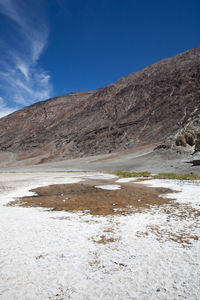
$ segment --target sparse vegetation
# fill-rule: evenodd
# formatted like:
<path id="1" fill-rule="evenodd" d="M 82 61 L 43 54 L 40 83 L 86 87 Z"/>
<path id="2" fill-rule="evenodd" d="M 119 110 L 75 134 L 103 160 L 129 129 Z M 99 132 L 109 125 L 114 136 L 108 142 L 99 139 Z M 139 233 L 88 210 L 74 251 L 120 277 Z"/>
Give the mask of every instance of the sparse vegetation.
<path id="1" fill-rule="evenodd" d="M 185 180 L 200 180 L 200 176 L 196 174 L 184 174 L 168 173 L 160 173 L 156 175 L 152 178 L 159 179 L 168 179 Z"/>
<path id="2" fill-rule="evenodd" d="M 144 177 L 148 178 L 150 177 L 153 179 L 166 179 L 183 180 L 200 180 L 200 176 L 196 174 L 185 174 L 167 173 L 161 173 L 154 175 L 147 171 L 143 172 L 135 172 L 116 170 L 118 171 L 109 172 L 112 174 L 117 175 L 117 176 L 126 178 L 131 177 Z"/>
<path id="3" fill-rule="evenodd" d="M 134 172 L 126 171 L 116 170 L 118 171 L 109 172 L 112 174 L 117 175 L 117 176 L 126 178 L 131 177 L 151 177 L 151 173 L 147 171 L 141 172 Z"/>

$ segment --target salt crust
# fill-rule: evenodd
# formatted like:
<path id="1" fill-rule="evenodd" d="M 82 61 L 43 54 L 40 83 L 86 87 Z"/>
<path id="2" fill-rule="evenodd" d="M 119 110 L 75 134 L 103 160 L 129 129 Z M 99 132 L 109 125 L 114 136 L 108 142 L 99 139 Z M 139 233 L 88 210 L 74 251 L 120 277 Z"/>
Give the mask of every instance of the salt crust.
<path id="1" fill-rule="evenodd" d="M 180 203 L 190 204 L 193 208 L 199 209 L 200 207 L 200 181 L 191 181 L 187 180 L 183 181 L 179 180 L 166 180 L 154 179 L 156 180 L 145 181 L 140 183 L 155 187 L 162 187 L 171 189 L 180 192 L 176 194 L 170 194 L 170 193 L 165 196 L 167 198 L 174 198 Z"/>
<path id="2" fill-rule="evenodd" d="M 121 189 L 121 186 L 119 185 L 113 185 L 109 184 L 111 185 L 106 185 L 94 186 L 97 188 L 105 190 L 117 190 Z"/>
<path id="3" fill-rule="evenodd" d="M 134 181 L 138 178 L 136 177 L 133 177 L 129 178 L 121 178 L 117 180 L 116 179 L 116 183 L 127 183 L 133 181 Z"/>
<path id="4" fill-rule="evenodd" d="M 54 183 L 68 183 L 83 179 L 84 174 L 74 175 L 52 174 L 0 174 L 0 187 L 3 191 L 0 196 L 0 295 L 0 299 L 5 300 L 22 299 L 83 299 L 88 300 L 101 299 L 105 300 L 138 299 L 144 300 L 167 299 L 185 299 L 196 300 L 200 298 L 200 274 L 199 270 L 200 256 L 200 242 L 193 240 L 189 248 L 170 240 L 160 242 L 150 230 L 147 235 L 139 234 L 156 226 L 167 231 L 177 232 L 184 230 L 191 234 L 199 234 L 198 220 L 191 217 L 181 219 L 174 215 L 169 219 L 161 207 L 155 207 L 144 212 L 131 215 L 127 215 L 104 217 L 95 217 L 81 213 L 51 212 L 38 208 L 7 207 L 2 205 L 17 197 L 31 194 L 28 190 L 37 186 L 42 186 Z M 172 196 L 179 202 L 198 207 L 200 196 L 200 190 L 199 183 L 192 183 L 172 181 L 156 181 L 152 180 L 150 185 L 167 187 L 182 191 Z M 106 244 L 96 243 L 103 233 L 107 238 L 113 237 L 115 242 Z M 7 192 L 5 186 L 9 187 Z"/>
<path id="5" fill-rule="evenodd" d="M 99 173 L 97 174 L 83 174 L 82 176 L 80 175 L 82 177 L 90 179 L 105 180 L 114 179 L 118 177 L 115 175 L 109 174 Z"/>
<path id="6" fill-rule="evenodd" d="M 139 179 L 145 179 L 146 181 L 147 177 L 130 177 L 128 178 L 121 178 L 117 180 L 116 179 L 116 183 L 128 183 L 133 181 L 137 181 Z M 151 179 L 153 177 L 148 177 L 148 179 Z"/>

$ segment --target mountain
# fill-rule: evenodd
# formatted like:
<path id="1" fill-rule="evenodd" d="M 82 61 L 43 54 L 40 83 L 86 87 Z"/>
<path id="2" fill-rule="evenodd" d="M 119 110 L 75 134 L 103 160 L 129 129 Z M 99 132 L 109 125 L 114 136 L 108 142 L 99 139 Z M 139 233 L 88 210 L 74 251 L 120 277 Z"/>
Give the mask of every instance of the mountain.
<path id="1" fill-rule="evenodd" d="M 0 119 L 0 150 L 2 159 L 10 161 L 12 156 L 18 161 L 33 157 L 38 158 L 37 163 L 106 153 L 119 152 L 123 150 L 154 143 L 159 144 L 161 148 L 169 147 L 184 147 L 189 145 L 193 151 L 200 141 L 200 46 L 173 57 L 164 59 L 140 71 L 124 77 L 116 82 L 98 90 L 77 93 L 73 93 L 36 103 Z M 195 129 L 187 136 L 193 136 L 193 143 L 190 138 L 184 136 L 184 130 L 195 121 Z"/>

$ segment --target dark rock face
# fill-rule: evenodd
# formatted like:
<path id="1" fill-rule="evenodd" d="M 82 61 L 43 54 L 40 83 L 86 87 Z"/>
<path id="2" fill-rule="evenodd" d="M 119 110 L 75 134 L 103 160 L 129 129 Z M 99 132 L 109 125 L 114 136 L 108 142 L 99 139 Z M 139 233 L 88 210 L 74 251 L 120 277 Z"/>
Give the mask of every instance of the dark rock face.
<path id="1" fill-rule="evenodd" d="M 181 146 L 186 147 L 187 144 L 185 136 L 184 135 L 182 136 L 178 136 L 176 140 L 176 146 Z"/>
<path id="2" fill-rule="evenodd" d="M 195 160 L 192 162 L 193 166 L 200 166 L 200 160 Z"/>
<path id="3" fill-rule="evenodd" d="M 196 151 L 200 151 L 200 132 L 198 132 L 195 144 L 195 149 Z"/>
<path id="4" fill-rule="evenodd" d="M 181 133 L 181 130 L 194 120 L 198 120 L 200 113 L 200 46 L 171 58 L 165 59 L 140 71 L 123 78 L 116 82 L 98 90 L 78 93 L 73 93 L 34 104 L 1 119 L 0 124 L 0 151 L 16 152 L 20 160 L 25 156 L 36 156 L 40 154 L 44 154 L 43 162 L 51 160 L 105 153 L 121 150 L 155 142 L 161 142 L 180 131 L 180 137 L 175 142 L 177 147 L 184 147 L 189 146 L 200 148 L 200 139 L 196 132 Z"/>
<path id="5" fill-rule="evenodd" d="M 173 135 L 166 139 L 163 144 L 157 147 L 167 148 L 167 147 L 177 151 L 186 152 L 193 154 L 200 151 L 200 117 L 188 122 L 185 126 Z"/>

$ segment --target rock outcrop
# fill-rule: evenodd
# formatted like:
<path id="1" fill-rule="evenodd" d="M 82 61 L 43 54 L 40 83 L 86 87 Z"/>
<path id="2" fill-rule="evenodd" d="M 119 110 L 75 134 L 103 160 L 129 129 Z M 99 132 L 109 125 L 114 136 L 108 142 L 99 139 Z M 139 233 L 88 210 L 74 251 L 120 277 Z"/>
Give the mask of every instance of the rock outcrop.
<path id="1" fill-rule="evenodd" d="M 40 162 L 61 159 L 113 152 L 151 143 L 159 143 L 165 147 L 172 147 L 172 144 L 180 148 L 187 148 L 193 151 L 200 148 L 199 124 L 200 120 L 200 46 L 171 58 L 167 58 L 140 71 L 123 78 L 118 81 L 103 88 L 93 91 L 74 93 L 39 102 L 0 119 L 0 152 L 15 153 L 19 161 L 29 157 L 40 157 Z M 175 139 L 169 138 L 173 135 Z"/>
<path id="2" fill-rule="evenodd" d="M 200 152 L 200 117 L 188 122 L 183 128 L 177 131 L 177 133 L 171 136 L 164 141 L 161 145 L 157 146 L 157 149 L 161 148 L 166 149 L 170 149 L 175 150 L 180 152 L 184 152 L 188 153 L 193 154 L 197 152 Z"/>

